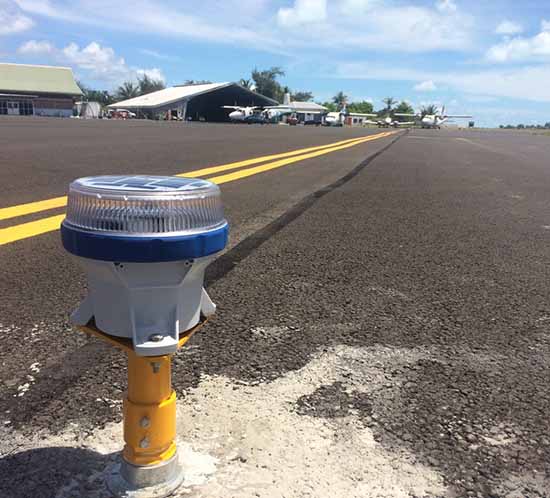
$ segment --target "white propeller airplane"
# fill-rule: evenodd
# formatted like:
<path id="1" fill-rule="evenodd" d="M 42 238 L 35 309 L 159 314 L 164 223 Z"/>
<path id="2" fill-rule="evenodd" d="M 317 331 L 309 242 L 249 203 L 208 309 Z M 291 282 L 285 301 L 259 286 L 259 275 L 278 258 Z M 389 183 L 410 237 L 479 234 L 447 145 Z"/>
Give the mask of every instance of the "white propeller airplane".
<path id="1" fill-rule="evenodd" d="M 400 121 L 393 119 L 388 115 L 382 119 L 375 121 L 374 124 L 376 124 L 380 127 L 388 128 L 391 127 L 397 128 L 400 126 L 410 126 L 415 124 L 415 121 Z M 403 115 L 398 113 L 394 116 L 401 116 Z"/>
<path id="2" fill-rule="evenodd" d="M 255 106 L 246 107 L 238 106 L 229 106 L 225 105 L 221 108 L 228 109 L 232 109 L 233 111 L 229 113 L 228 117 L 231 121 L 238 122 L 243 122 L 247 118 L 253 115 L 255 110 L 262 109 L 261 107 Z"/>
<path id="3" fill-rule="evenodd" d="M 248 122 L 252 120 L 259 120 L 264 119 L 267 121 L 282 115 L 291 113 L 291 110 L 282 106 L 251 106 L 247 107 L 239 106 L 229 106 L 225 105 L 221 107 L 227 109 L 232 109 L 233 111 L 229 113 L 228 117 L 233 122 Z M 260 110 L 262 112 L 256 112 Z"/>
<path id="4" fill-rule="evenodd" d="M 375 117 L 377 114 L 365 113 L 356 113 L 348 111 L 345 104 L 340 111 L 327 113 L 324 118 L 324 124 L 327 126 L 343 126 L 346 116 L 362 118 Z M 364 123 L 373 124 L 374 122 L 365 119 Z"/>
<path id="5" fill-rule="evenodd" d="M 445 106 L 443 106 L 441 112 L 441 113 L 423 115 L 420 113 L 415 114 L 403 113 L 395 113 L 396 116 L 410 117 L 411 116 L 415 118 L 422 128 L 440 129 L 442 124 L 443 124 L 450 119 L 458 118 L 456 119 L 470 119 L 473 117 L 469 115 L 449 115 L 445 113 Z"/>

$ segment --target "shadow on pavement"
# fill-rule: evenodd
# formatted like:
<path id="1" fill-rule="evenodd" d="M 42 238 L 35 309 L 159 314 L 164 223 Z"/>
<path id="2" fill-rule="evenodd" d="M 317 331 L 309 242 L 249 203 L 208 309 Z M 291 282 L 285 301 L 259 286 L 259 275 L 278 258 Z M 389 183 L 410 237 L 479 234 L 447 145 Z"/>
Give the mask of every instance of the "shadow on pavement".
<path id="1" fill-rule="evenodd" d="M 98 475 L 116 458 L 114 454 L 104 455 L 88 449 L 64 447 L 50 447 L 34 449 L 7 456 L 0 460 L 0 496 L 8 498 L 53 498 L 59 495 L 61 489 L 66 487 L 68 494 L 61 493 L 61 496 L 73 496 L 69 490 L 74 486 L 75 496 L 86 496 L 86 492 L 81 488 L 86 489 L 89 482 L 89 491 L 97 488 Z M 84 495 L 80 493 L 84 491 Z"/>

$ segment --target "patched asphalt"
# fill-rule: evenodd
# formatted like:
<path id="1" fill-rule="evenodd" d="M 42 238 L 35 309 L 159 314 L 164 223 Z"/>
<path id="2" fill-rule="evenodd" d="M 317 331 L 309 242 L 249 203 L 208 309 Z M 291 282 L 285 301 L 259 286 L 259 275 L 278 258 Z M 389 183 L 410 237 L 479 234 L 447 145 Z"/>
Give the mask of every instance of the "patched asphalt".
<path id="1" fill-rule="evenodd" d="M 339 418 L 353 411 L 384 447 L 409 450 L 416 460 L 443 474 L 450 496 L 539 497 L 550 496 L 550 371 L 550 308 L 547 283 L 550 271 L 549 137 L 510 133 L 415 130 L 395 137 L 300 163 L 223 186 L 229 216 L 239 236 L 234 246 L 211 267 L 207 276 L 209 291 L 219 306 L 217 315 L 174 360 L 174 385 L 179 393 L 198 384 L 202 375 L 222 375 L 245 384 L 263 384 L 306 365 L 313 355 L 339 345 L 374 349 L 384 347 L 409 360 L 394 363 L 380 360 L 381 388 L 369 394 L 349 392 L 341 382 L 331 382 L 299 400 L 293 410 L 305 416 Z M 14 432 L 30 433 L 43 429 L 56 432 L 75 422 L 85 431 L 120 418 L 120 407 L 100 400 L 120 397 L 125 387 L 125 357 L 70 330 L 65 317 L 82 295 L 82 276 L 61 250 L 53 233 L 0 248 L 0 260 L 3 264 L 1 317 L 3 328 L 2 380 L 0 410 Z M 257 143 L 245 149 L 258 133 L 267 150 L 276 152 L 323 143 L 320 133 L 329 143 L 366 130 L 285 129 L 270 136 L 270 128 L 190 127 L 204 141 L 217 134 L 232 161 L 264 153 Z M 27 394 L 16 397 L 30 364 L 38 360 L 42 367 Z M 54 196 L 59 187 L 43 190 L 48 173 L 41 171 L 36 188 L 42 195 Z M 92 166 L 83 157 L 80 168 L 64 173 L 61 181 Z M 17 459 L 12 459 L 0 479 L 17 470 Z M 221 152 L 217 152 L 194 167 L 213 163 Z M 134 159 L 145 145 L 134 145 Z M 14 190 L 21 189 L 25 180 L 17 179 Z M 356 364 L 356 372 L 373 366 Z M 182 171 L 175 162 L 172 173 Z"/>

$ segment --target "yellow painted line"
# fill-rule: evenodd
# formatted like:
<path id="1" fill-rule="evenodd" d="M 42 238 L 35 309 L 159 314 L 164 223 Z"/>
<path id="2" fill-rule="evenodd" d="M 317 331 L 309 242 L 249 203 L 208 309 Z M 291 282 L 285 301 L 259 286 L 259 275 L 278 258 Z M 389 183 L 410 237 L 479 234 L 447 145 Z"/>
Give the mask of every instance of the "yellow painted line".
<path id="1" fill-rule="evenodd" d="M 236 162 L 230 163 L 224 165 L 209 167 L 194 171 L 181 173 L 174 176 L 189 177 L 201 177 L 246 166 L 277 159 L 299 155 L 317 150 L 329 148 L 340 145 L 361 140 L 367 137 L 357 137 L 355 138 L 324 145 L 295 150 L 283 153 L 268 155 Z"/>
<path id="2" fill-rule="evenodd" d="M 355 146 L 370 141 L 375 140 L 389 136 L 397 132 L 386 132 L 349 141 L 337 142 L 342 145 L 333 146 L 297 156 L 288 158 L 254 167 L 215 177 L 209 180 L 215 183 L 220 184 L 226 183 L 244 178 L 291 164 Z M 0 245 L 6 244 L 38 235 L 57 230 L 65 217 L 65 214 L 53 216 L 30 222 L 2 229 L 0 229 Z"/>
<path id="3" fill-rule="evenodd" d="M 63 196 L 46 200 L 28 203 L 5 208 L 0 208 L 0 220 L 3 220 L 47 210 L 65 206 L 67 202 L 67 196 Z"/>
<path id="4" fill-rule="evenodd" d="M 368 136 L 369 137 L 354 141 L 354 142 L 318 151 L 300 155 L 301 156 L 281 160 L 258 166 L 211 178 L 208 180 L 217 184 L 221 184 L 233 181 L 285 166 L 297 162 L 327 154 L 340 150 L 352 147 L 359 144 L 389 136 L 396 132 L 387 132 L 381 134 Z"/>
<path id="5" fill-rule="evenodd" d="M 65 218 L 65 214 L 62 214 L 14 226 L 2 229 L 0 229 L 0 245 L 3 245 L 23 239 L 39 235 L 56 230 L 60 227 L 61 222 Z"/>
<path id="6" fill-rule="evenodd" d="M 316 150 L 324 149 L 351 142 L 361 139 L 365 137 L 358 137 L 334 143 L 301 149 L 278 154 L 268 155 L 222 165 L 210 167 L 188 172 L 181 173 L 174 176 L 200 177 L 237 168 L 281 158 L 295 156 Z M 67 196 L 62 196 L 55 198 L 8 207 L 4 208 L 0 208 L 0 220 L 4 220 L 66 206 L 67 200 Z"/>

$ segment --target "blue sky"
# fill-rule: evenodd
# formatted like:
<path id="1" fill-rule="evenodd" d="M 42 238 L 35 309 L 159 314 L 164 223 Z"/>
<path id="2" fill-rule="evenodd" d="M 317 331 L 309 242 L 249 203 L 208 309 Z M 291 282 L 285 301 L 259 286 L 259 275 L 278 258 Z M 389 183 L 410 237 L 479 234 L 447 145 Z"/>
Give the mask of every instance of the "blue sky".
<path id="1" fill-rule="evenodd" d="M 387 96 L 407 100 L 416 108 L 428 103 L 446 104 L 448 112 L 474 115 L 477 124 L 488 126 L 509 123 L 544 123 L 550 120 L 550 3 L 545 0 L 504 1 L 440 0 L 236 0 L 142 0 L 113 2 L 104 0 L 0 0 L 0 62 L 70 65 L 80 80 L 95 88 L 113 89 L 123 81 L 145 73 L 164 79 L 169 86 L 189 79 L 205 79 L 213 81 L 233 81 L 248 77 L 253 67 L 281 66 L 287 73 L 282 82 L 295 90 L 312 90 L 316 100 L 325 101 L 342 89 L 352 100 L 372 100 L 376 108 L 382 107 L 381 99 Z"/>

